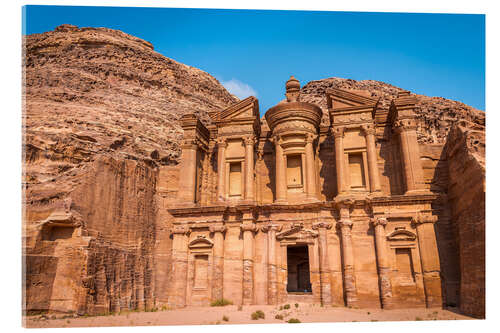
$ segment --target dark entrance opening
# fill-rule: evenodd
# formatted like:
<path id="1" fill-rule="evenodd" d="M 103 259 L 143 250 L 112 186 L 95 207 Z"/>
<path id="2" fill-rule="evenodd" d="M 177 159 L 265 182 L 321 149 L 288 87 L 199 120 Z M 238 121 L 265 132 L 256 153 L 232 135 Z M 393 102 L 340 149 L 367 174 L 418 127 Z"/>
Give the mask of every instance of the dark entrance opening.
<path id="1" fill-rule="evenodd" d="M 287 259 L 288 277 L 287 292 L 305 292 L 310 293 L 312 292 L 310 280 L 309 259 L 308 251 L 308 247 L 304 245 L 305 246 L 287 246 Z"/>

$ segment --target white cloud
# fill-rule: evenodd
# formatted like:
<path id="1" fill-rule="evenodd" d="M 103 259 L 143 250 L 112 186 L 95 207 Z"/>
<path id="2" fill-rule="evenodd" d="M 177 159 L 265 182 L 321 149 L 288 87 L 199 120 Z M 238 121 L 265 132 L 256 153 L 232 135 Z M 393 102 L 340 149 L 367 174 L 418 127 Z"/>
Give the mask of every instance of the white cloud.
<path id="1" fill-rule="evenodd" d="M 228 81 L 221 81 L 222 85 L 232 94 L 236 96 L 241 99 L 243 99 L 250 96 L 257 96 L 257 92 L 250 86 L 249 85 L 238 80 L 233 78 L 234 79 L 232 79 Z"/>

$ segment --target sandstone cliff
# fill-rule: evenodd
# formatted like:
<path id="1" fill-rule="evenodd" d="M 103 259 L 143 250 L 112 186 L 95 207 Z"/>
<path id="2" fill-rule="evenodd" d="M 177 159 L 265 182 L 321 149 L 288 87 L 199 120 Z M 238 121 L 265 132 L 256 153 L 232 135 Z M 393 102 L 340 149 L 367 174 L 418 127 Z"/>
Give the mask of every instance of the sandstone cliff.
<path id="1" fill-rule="evenodd" d="M 228 106 L 237 101 L 215 78 L 202 71 L 167 58 L 154 51 L 150 43 L 116 30 L 101 28 L 81 28 L 63 24 L 50 32 L 26 36 L 24 42 L 24 184 L 25 188 L 24 243 L 26 290 L 26 311 L 72 311 L 94 313 L 151 307 L 154 294 L 153 257 L 156 241 L 167 231 L 156 219 L 157 210 L 155 196 L 158 166 L 176 163 L 180 150 L 178 143 L 183 133 L 177 120 L 185 113 L 195 112 L 204 122 L 210 122 L 208 113 Z M 168 253 L 168 238 L 161 244 Z"/>

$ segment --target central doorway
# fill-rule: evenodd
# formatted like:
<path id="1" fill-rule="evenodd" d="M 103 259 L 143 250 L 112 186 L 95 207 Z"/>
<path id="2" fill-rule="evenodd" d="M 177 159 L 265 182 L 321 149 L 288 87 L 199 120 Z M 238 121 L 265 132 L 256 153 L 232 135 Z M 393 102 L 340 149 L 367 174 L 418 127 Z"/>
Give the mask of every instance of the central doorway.
<path id="1" fill-rule="evenodd" d="M 307 245 L 303 245 L 299 246 L 296 245 L 292 246 L 287 246 L 287 261 L 288 277 L 287 292 L 298 293 L 311 293 L 312 291 L 310 280 L 309 258 L 308 249 Z"/>

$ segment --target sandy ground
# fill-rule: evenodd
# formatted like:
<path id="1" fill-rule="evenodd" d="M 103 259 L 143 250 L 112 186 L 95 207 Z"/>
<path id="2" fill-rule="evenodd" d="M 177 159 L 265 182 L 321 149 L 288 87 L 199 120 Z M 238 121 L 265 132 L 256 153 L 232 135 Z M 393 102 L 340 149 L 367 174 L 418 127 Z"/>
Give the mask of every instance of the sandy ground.
<path id="1" fill-rule="evenodd" d="M 133 312 L 104 316 L 80 317 L 73 317 L 61 315 L 45 315 L 29 316 L 25 317 L 25 327 L 34 328 L 65 327 L 127 326 L 176 325 L 254 324 L 263 323 L 285 323 L 292 318 L 298 319 L 302 322 L 350 322 L 435 320 L 464 320 L 473 318 L 460 314 L 453 309 L 402 309 L 392 310 L 370 309 L 354 309 L 335 307 L 323 307 L 311 304 L 298 304 L 297 308 L 293 303 L 289 310 L 279 310 L 279 306 L 247 306 L 239 307 L 234 305 L 222 307 L 194 307 L 175 310 L 169 310 L 153 312 Z M 251 313 L 261 309 L 265 314 L 265 319 L 251 320 Z M 284 319 L 276 319 L 275 315 L 282 315 Z"/>

